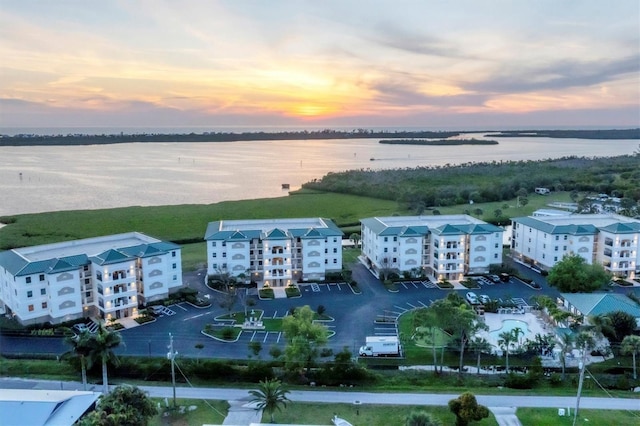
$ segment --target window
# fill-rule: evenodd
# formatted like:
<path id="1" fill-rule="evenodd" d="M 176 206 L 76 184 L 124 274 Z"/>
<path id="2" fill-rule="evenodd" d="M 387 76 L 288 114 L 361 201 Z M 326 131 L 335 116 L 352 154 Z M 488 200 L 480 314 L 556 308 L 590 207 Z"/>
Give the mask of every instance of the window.
<path id="1" fill-rule="evenodd" d="M 43 295 L 46 295 L 46 288 L 41 288 L 40 292 L 42 296 Z"/>
<path id="2" fill-rule="evenodd" d="M 558 260 L 558 257 L 556 256 L 554 256 L 554 262 Z"/>
<path id="3" fill-rule="evenodd" d="M 31 277 L 26 277 L 26 283 L 29 284 L 31 283 Z"/>
<path id="4" fill-rule="evenodd" d="M 218 257 L 217 256 L 217 253 L 214 252 L 212 256 L 214 258 Z"/>
<path id="5" fill-rule="evenodd" d="M 177 275 L 173 275 L 172 279 L 174 280 L 172 281 L 176 281 L 177 279 Z"/>
<path id="6" fill-rule="evenodd" d="M 556 235 L 555 238 L 556 241 L 560 240 L 559 239 L 559 235 Z"/>
<path id="7" fill-rule="evenodd" d="M 29 298 L 33 297 L 33 292 L 31 291 L 27 291 L 27 297 Z"/>
<path id="8" fill-rule="evenodd" d="M 565 246 L 567 245 L 563 246 L 563 250 L 566 251 L 567 250 L 567 246 Z"/>
<path id="9" fill-rule="evenodd" d="M 226 258 L 226 252 L 224 252 L 223 254 L 222 252 L 222 257 L 225 258 Z"/>
<path id="10" fill-rule="evenodd" d="M 30 305 L 28 305 L 28 310 L 29 312 L 33 312 L 34 310 L 34 305 L 32 304 Z"/>
<path id="11" fill-rule="evenodd" d="M 557 246 L 555 246 L 554 250 L 557 251 L 558 251 L 559 247 Z"/>
<path id="12" fill-rule="evenodd" d="M 213 263 L 212 266 L 212 268 L 215 269 L 213 270 L 218 269 L 218 265 L 217 263 Z"/>
<path id="13" fill-rule="evenodd" d="M 45 276 L 44 274 L 40 274 L 39 276 L 39 280 L 41 281 L 45 281 Z"/>
<path id="14" fill-rule="evenodd" d="M 47 309 L 47 302 L 42 302 L 42 309 Z"/>
<path id="15" fill-rule="evenodd" d="M 564 239 L 565 241 L 569 238 L 568 237 L 567 235 L 564 235 Z"/>
<path id="16" fill-rule="evenodd" d="M 224 240 L 222 243 L 222 247 L 226 247 L 226 243 Z"/>
<path id="17" fill-rule="evenodd" d="M 337 248 L 333 248 L 333 252 L 334 254 L 337 253 Z"/>
<path id="18" fill-rule="evenodd" d="M 384 242 L 388 242 L 388 237 L 384 237 Z"/>
<path id="19" fill-rule="evenodd" d="M 394 243 L 395 242 L 397 242 L 397 238 L 395 235 L 393 238 Z"/>
<path id="20" fill-rule="evenodd" d="M 543 244 L 543 249 L 546 249 L 546 244 Z"/>
<path id="21" fill-rule="evenodd" d="M 212 243 L 212 247 L 216 247 L 216 243 L 214 240 Z"/>
<path id="22" fill-rule="evenodd" d="M 324 261 L 325 264 L 328 264 L 328 260 L 326 258 Z"/>
<path id="23" fill-rule="evenodd" d="M 175 263 L 172 264 L 172 269 L 176 269 L 177 268 L 177 264 Z"/>
<path id="24" fill-rule="evenodd" d="M 384 249 L 384 253 L 387 253 L 388 252 L 388 248 L 385 247 Z"/>
<path id="25" fill-rule="evenodd" d="M 174 251 L 172 251 L 172 257 L 176 257 L 176 252 Z"/>
<path id="26" fill-rule="evenodd" d="M 544 259 L 545 259 L 545 255 L 543 252 L 542 257 Z"/>
<path id="27" fill-rule="evenodd" d="M 397 263 L 397 258 L 394 257 L 392 260 L 393 263 Z"/>
<path id="28" fill-rule="evenodd" d="M 333 263 L 336 264 L 337 264 L 337 259 L 333 259 Z"/>

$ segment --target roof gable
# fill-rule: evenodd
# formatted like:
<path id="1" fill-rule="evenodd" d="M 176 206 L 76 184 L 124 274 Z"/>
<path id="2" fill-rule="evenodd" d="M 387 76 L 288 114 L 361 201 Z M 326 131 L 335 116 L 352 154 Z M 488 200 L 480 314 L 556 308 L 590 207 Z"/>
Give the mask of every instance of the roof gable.
<path id="1" fill-rule="evenodd" d="M 275 228 L 265 233 L 265 239 L 288 239 L 286 232 L 278 228 Z"/>

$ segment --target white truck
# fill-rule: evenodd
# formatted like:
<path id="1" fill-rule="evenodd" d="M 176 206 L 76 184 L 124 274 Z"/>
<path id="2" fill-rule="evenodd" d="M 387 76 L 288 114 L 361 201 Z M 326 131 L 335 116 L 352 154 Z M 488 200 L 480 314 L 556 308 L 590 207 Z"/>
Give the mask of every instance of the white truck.
<path id="1" fill-rule="evenodd" d="M 400 348 L 397 336 L 367 336 L 365 345 L 360 347 L 359 351 L 359 355 L 363 357 L 371 356 L 374 357 L 383 357 L 400 356 Z"/>

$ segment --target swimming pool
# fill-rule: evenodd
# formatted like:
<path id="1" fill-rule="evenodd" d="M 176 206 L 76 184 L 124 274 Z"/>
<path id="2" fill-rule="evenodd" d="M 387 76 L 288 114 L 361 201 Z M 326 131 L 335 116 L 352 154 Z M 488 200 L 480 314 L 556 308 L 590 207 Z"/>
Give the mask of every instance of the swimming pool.
<path id="1" fill-rule="evenodd" d="M 519 338 L 526 337 L 529 333 L 528 323 L 520 320 L 508 319 L 502 322 L 502 327 L 499 329 L 491 331 L 489 334 L 494 341 L 498 341 L 500 339 L 499 335 L 504 332 L 510 332 L 516 328 L 520 328 L 522 331 Z"/>

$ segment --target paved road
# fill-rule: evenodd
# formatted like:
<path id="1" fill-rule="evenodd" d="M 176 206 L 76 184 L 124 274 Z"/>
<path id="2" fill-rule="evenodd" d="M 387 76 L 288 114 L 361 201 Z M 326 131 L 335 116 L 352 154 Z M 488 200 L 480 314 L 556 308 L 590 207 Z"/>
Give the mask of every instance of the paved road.
<path id="1" fill-rule="evenodd" d="M 283 317 L 290 308 L 307 305 L 315 310 L 320 305 L 324 305 L 327 314 L 336 319 L 327 325 L 337 334 L 329 340 L 328 346 L 336 353 L 345 347 L 355 353 L 367 336 L 396 334 L 395 323 L 377 324 L 373 321 L 378 316 L 395 318 L 407 311 L 429 305 L 432 301 L 445 297 L 449 292 L 454 291 L 464 294 L 466 290 L 442 290 L 417 283 L 398 286 L 398 292 L 388 292 L 376 278 L 360 263 L 353 268 L 353 276 L 362 291 L 359 295 L 353 294 L 348 285 L 323 285 L 313 288 L 309 285 L 301 285 L 302 297 L 293 299 L 257 300 L 255 308 L 263 310 L 266 317 Z M 213 306 L 201 310 L 184 303 L 172 307 L 176 315 L 161 317 L 154 323 L 122 331 L 124 345 L 117 350 L 118 355 L 152 356 L 166 356 L 169 340 L 168 333 L 172 333 L 178 356 L 229 359 L 246 359 L 249 354 L 249 341 L 259 341 L 263 347 L 260 358 L 269 359 L 268 351 L 271 346 L 284 347 L 284 338 L 280 333 L 244 332 L 237 343 L 225 343 L 216 341 L 201 334 L 201 330 L 217 316 L 227 312 L 219 306 L 220 294 L 204 286 L 204 270 L 184 274 L 185 285 L 197 289 L 204 294 L 209 294 Z M 549 287 L 544 278 L 524 266 L 515 264 L 523 273 L 542 285 L 542 290 L 535 290 L 518 281 L 507 284 L 485 285 L 474 291 L 479 294 L 486 294 L 493 298 L 521 297 L 528 302 L 533 295 L 545 294 L 552 297 L 558 295 L 557 290 Z M 0 354 L 36 353 L 59 355 L 69 350 L 60 339 L 0 336 Z M 613 290 L 627 293 L 630 289 L 614 288 Z M 640 295 L 640 288 L 635 288 L 636 293 Z M 200 344 L 204 346 L 200 349 L 195 347 Z M 235 310 L 242 309 L 236 304 Z"/>
<path id="2" fill-rule="evenodd" d="M 303 402 L 334 403 L 353 403 L 357 401 L 364 404 L 413 405 L 446 406 L 449 400 L 457 398 L 459 394 L 397 393 L 379 393 L 352 391 L 327 391 L 323 390 L 303 391 L 295 390 L 288 394 L 289 400 Z M 491 395 L 476 395 L 478 402 L 486 406 L 495 407 L 539 407 L 560 408 L 575 407 L 576 397 L 540 396 Z M 181 398 L 216 400 L 238 400 L 249 396 L 247 389 L 222 388 L 198 388 L 176 387 L 176 397 Z M 0 388 L 9 389 L 23 389 L 82 390 L 82 385 L 78 382 L 68 382 L 4 378 L 0 380 Z M 640 399 L 581 397 L 580 408 L 593 409 L 640 410 Z M 138 386 L 153 397 L 165 398 L 172 398 L 173 390 L 171 386 Z M 96 388 L 88 390 L 100 391 L 102 386 L 92 385 Z"/>

